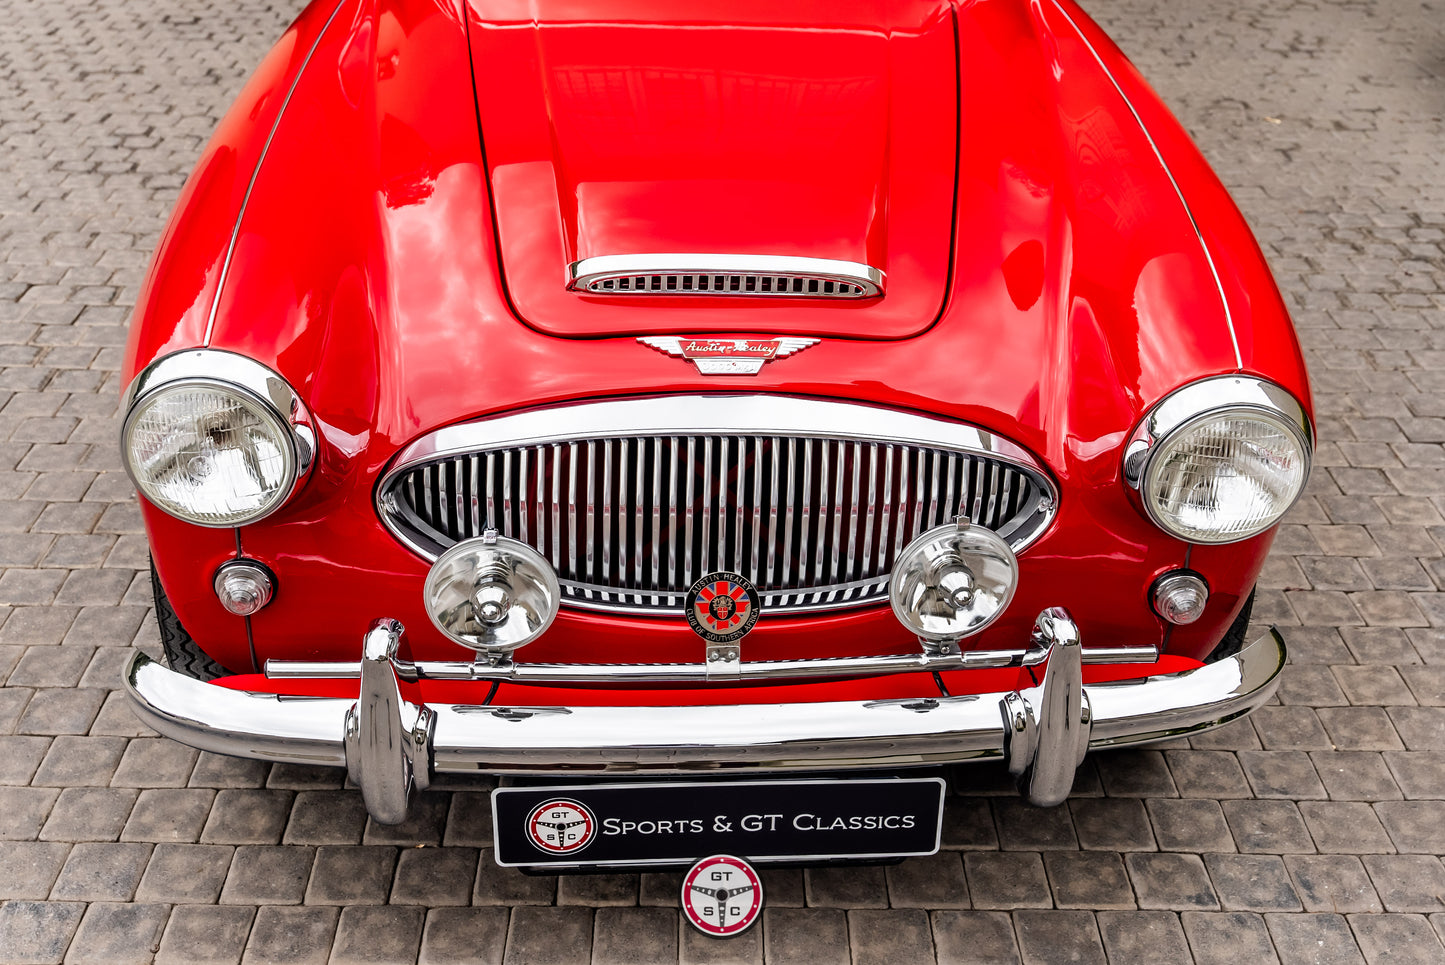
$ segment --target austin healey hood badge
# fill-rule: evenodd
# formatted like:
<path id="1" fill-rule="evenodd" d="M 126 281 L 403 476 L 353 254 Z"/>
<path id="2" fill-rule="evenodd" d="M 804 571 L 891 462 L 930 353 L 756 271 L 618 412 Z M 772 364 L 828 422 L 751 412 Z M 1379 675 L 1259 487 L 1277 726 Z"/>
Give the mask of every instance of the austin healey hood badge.
<path id="1" fill-rule="evenodd" d="M 704 576 L 691 586 L 685 598 L 686 618 L 692 629 L 707 641 L 714 644 L 729 643 L 740 639 L 752 629 L 758 617 L 760 606 L 759 594 L 751 583 L 739 574 L 728 572 L 715 572 Z"/>
<path id="2" fill-rule="evenodd" d="M 749 339 L 660 336 L 637 338 L 639 342 L 666 353 L 693 361 L 702 375 L 756 375 L 766 361 L 792 354 L 818 343 L 820 339 L 804 337 L 785 337 L 770 339 Z"/>

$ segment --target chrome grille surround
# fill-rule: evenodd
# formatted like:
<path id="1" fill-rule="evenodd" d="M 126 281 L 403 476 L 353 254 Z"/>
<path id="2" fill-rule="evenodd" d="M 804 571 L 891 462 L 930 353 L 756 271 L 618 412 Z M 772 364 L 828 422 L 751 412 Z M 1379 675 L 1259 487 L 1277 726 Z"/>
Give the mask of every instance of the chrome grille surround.
<path id="1" fill-rule="evenodd" d="M 883 295 L 885 275 L 879 270 L 860 263 L 818 258 L 724 254 L 682 254 L 664 253 L 599 256 L 576 261 L 569 266 L 568 289 L 593 294 L 774 296 L 855 299 Z"/>
<path id="2" fill-rule="evenodd" d="M 565 606 L 640 614 L 677 614 L 690 584 L 707 572 L 733 569 L 754 582 L 771 612 L 820 611 L 886 602 L 888 575 L 897 553 L 918 533 L 962 513 L 997 532 L 1018 552 L 1044 533 L 1055 512 L 1056 488 L 1037 461 L 1018 446 L 970 425 L 866 405 L 792 397 L 694 395 L 591 402 L 484 419 L 436 430 L 403 449 L 378 485 L 376 500 L 381 520 L 401 541 L 430 561 L 454 543 L 492 527 L 541 551 L 558 571 Z"/>

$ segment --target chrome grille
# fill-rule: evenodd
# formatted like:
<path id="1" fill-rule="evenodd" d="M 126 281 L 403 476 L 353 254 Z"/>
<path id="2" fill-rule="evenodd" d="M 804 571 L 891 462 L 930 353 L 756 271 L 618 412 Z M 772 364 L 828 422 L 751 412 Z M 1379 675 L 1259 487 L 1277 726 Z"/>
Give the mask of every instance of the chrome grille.
<path id="1" fill-rule="evenodd" d="M 990 455 L 907 443 L 790 435 L 691 434 L 604 437 L 450 454 L 393 472 L 381 490 L 382 512 L 397 533 L 430 557 L 489 528 L 533 546 L 552 560 L 569 605 L 639 612 L 677 612 L 690 585 L 707 572 L 731 569 L 757 584 L 767 609 L 814 610 L 869 604 L 886 598 L 887 576 L 899 551 L 915 536 L 962 513 L 1019 547 L 1037 535 L 1049 520 L 1050 488 L 1042 474 Z"/>
<path id="2" fill-rule="evenodd" d="M 568 288 L 592 293 L 615 294 L 679 294 L 783 296 L 823 298 L 866 298 L 884 294 L 885 275 L 879 270 L 862 263 L 806 257 L 724 254 L 665 254 L 608 255 L 591 257 L 570 264 Z"/>

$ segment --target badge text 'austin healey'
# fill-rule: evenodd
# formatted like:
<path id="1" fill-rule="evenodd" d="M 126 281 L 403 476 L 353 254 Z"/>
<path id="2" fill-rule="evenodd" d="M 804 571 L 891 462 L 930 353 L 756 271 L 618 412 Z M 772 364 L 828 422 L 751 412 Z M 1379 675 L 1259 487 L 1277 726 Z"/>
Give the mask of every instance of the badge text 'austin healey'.
<path id="1" fill-rule="evenodd" d="M 638 338 L 639 342 L 672 355 L 686 358 L 694 362 L 702 375 L 756 375 L 766 361 L 792 354 L 818 343 L 820 339 L 804 337 L 784 337 L 772 339 L 744 339 L 659 336 Z"/>

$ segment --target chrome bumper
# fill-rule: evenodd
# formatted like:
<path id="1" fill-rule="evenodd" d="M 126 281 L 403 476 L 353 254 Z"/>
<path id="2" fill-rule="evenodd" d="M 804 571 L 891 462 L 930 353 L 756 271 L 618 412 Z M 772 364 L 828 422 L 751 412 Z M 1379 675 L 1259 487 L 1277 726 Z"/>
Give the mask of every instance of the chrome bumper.
<path id="1" fill-rule="evenodd" d="M 1007 693 L 879 701 L 677 707 L 518 707 L 412 703 L 402 698 L 395 652 L 403 629 L 394 620 L 380 620 L 364 639 L 358 699 L 306 698 L 228 690 L 176 673 L 137 651 L 126 668 L 125 685 L 139 719 L 160 733 L 204 750 L 265 760 L 345 766 L 374 818 L 386 824 L 404 820 L 412 788 L 426 788 L 431 773 L 581 774 L 799 771 L 918 766 L 1003 757 L 1028 800 L 1044 806 L 1065 800 L 1086 750 L 1156 741 L 1218 727 L 1259 707 L 1274 693 L 1286 654 L 1284 641 L 1274 628 L 1236 655 L 1190 671 L 1086 686 L 1082 682 L 1082 653 L 1077 628 L 1062 609 L 1040 613 L 1032 641 L 1049 652 L 1040 685 Z"/>

